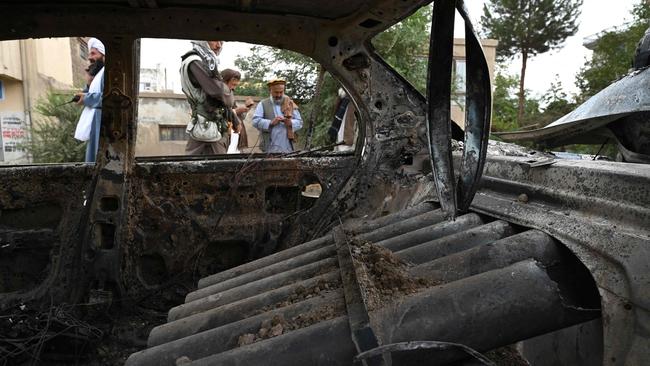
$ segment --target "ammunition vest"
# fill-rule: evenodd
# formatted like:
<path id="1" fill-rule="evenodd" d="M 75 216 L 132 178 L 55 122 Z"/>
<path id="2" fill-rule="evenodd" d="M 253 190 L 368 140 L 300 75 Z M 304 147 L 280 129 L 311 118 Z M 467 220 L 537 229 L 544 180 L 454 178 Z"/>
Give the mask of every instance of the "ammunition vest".
<path id="1" fill-rule="evenodd" d="M 203 117 L 207 120 L 217 123 L 219 130 L 222 134 L 226 133 L 228 129 L 227 124 L 226 106 L 216 108 L 210 111 L 206 108 L 206 103 L 207 97 L 204 91 L 199 87 L 194 86 L 191 81 L 189 67 L 192 62 L 197 61 L 201 63 L 203 62 L 201 57 L 196 54 L 191 54 L 191 53 L 183 59 L 180 70 L 181 74 L 181 84 L 183 93 L 187 96 L 187 99 L 191 107 L 193 121 L 196 118 L 197 114 Z"/>

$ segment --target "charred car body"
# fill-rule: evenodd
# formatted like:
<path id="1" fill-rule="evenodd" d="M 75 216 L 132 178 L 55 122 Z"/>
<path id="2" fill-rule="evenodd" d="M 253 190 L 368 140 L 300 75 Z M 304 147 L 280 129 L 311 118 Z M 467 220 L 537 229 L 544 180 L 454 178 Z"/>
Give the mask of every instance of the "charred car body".
<path id="1" fill-rule="evenodd" d="M 639 365 L 650 360 L 650 308 L 648 293 L 650 278 L 650 169 L 648 165 L 554 160 L 535 153 L 489 154 L 490 83 L 485 61 L 471 24 L 467 23 L 467 121 L 464 133 L 449 119 L 454 12 L 467 19 L 462 1 L 435 1 L 429 62 L 428 97 L 422 96 L 375 53 L 368 40 L 429 2 L 423 1 L 347 1 L 336 6 L 314 1 L 117 1 L 7 2 L 0 4 L 4 18 L 1 39 L 62 36 L 88 33 L 88 23 L 110 52 L 105 79 L 100 150 L 97 164 L 4 167 L 1 171 L 0 210 L 2 284 L 0 305 L 4 309 L 26 302 L 47 304 L 125 302 L 152 293 L 173 299 L 180 283 L 199 273 L 198 289 L 181 289 L 186 301 L 170 310 L 167 323 L 152 330 L 147 349 L 131 355 L 128 365 L 221 364 L 263 364 L 271 357 L 279 364 L 352 364 L 355 360 L 369 364 L 419 364 L 423 362 L 490 362 L 478 353 L 522 341 L 518 349 L 532 364 Z M 141 159 L 134 156 L 137 108 L 138 38 L 169 37 L 237 40 L 291 49 L 314 58 L 343 84 L 359 112 L 359 134 L 354 154 L 314 152 L 268 158 L 261 156 Z M 384 262 L 412 264 L 401 268 L 401 285 L 382 287 L 362 276 L 373 265 L 363 261 L 377 252 Z M 641 104 L 637 109 L 647 112 L 648 103 L 623 92 L 609 103 Z M 322 192 L 316 200 L 300 193 L 310 184 L 320 184 Z M 462 152 L 454 152 L 452 139 L 463 140 Z M 283 23 L 282 32 L 258 31 Z"/>

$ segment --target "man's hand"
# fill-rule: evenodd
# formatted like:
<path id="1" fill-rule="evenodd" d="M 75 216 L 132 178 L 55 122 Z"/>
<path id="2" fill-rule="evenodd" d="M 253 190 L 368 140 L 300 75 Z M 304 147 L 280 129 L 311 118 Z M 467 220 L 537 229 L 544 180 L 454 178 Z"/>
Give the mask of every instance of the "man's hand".
<path id="1" fill-rule="evenodd" d="M 241 106 L 234 109 L 234 113 L 238 115 L 249 111 L 249 108 L 245 106 Z"/>
<path id="2" fill-rule="evenodd" d="M 76 96 L 79 97 L 79 100 L 75 103 L 79 105 L 83 105 L 84 97 L 85 97 L 85 93 L 76 93 Z"/>
<path id="3" fill-rule="evenodd" d="M 271 121 L 271 125 L 274 126 L 284 121 L 285 117 L 281 116 L 277 116 Z"/>
<path id="4" fill-rule="evenodd" d="M 283 121 L 286 128 L 287 127 L 291 127 L 292 125 L 292 121 L 290 117 L 285 117 Z"/>

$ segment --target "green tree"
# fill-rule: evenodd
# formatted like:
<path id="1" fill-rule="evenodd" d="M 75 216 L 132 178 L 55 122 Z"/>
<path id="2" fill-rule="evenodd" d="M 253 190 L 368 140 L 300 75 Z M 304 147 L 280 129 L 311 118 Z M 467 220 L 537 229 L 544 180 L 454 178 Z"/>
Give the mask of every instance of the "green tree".
<path id="1" fill-rule="evenodd" d="M 542 97 L 541 102 L 545 105 L 538 121 L 539 127 L 545 126 L 551 123 L 574 110 L 577 105 L 567 94 L 563 89 L 563 87 L 558 75 L 557 75 L 549 88 Z"/>
<path id="2" fill-rule="evenodd" d="M 493 103 L 493 109 L 491 129 L 495 132 L 513 131 L 518 129 L 520 125 L 517 121 L 518 115 L 518 99 L 516 96 L 516 92 L 519 81 L 518 76 L 507 74 L 504 66 L 499 66 L 494 80 Z M 529 95 L 530 91 L 526 89 L 525 94 L 526 96 L 524 110 L 524 114 L 521 120 L 523 126 L 535 125 L 540 115 L 540 101 Z"/>
<path id="3" fill-rule="evenodd" d="M 493 104 L 492 124 L 491 125 L 492 131 L 498 132 L 507 131 L 512 131 L 517 129 L 517 98 L 511 97 L 514 95 L 518 81 L 516 76 L 508 75 L 502 72 L 497 72 L 494 79 Z"/>
<path id="4" fill-rule="evenodd" d="M 270 48 L 265 46 L 255 46 L 251 48 L 252 55 L 245 57 L 238 56 L 235 61 L 236 67 L 244 73 L 241 82 L 237 88 L 237 94 L 241 95 L 256 96 L 262 97 L 269 94 L 265 82 L 271 70 L 271 64 L 268 59 L 265 58 L 268 52 L 270 52 Z"/>
<path id="5" fill-rule="evenodd" d="M 421 8 L 412 15 L 383 32 L 372 39 L 372 44 L 376 51 L 385 61 L 414 86 L 424 95 L 426 94 L 426 87 L 428 61 L 427 57 L 430 33 L 430 29 L 432 13 L 432 6 L 426 6 Z"/>
<path id="6" fill-rule="evenodd" d="M 579 100 L 583 101 L 594 95 L 628 72 L 631 66 L 637 44 L 648 27 L 650 19 L 650 6 L 643 0 L 633 8 L 633 22 L 619 30 L 606 32 L 595 41 L 592 56 L 581 69 L 576 77 L 576 83 L 580 91 Z"/>
<path id="7" fill-rule="evenodd" d="M 247 57 L 238 57 L 235 61 L 235 65 L 244 72 L 244 79 L 238 88 L 238 94 L 245 95 L 265 96 L 269 94 L 266 82 L 270 77 L 278 77 L 287 80 L 286 93 L 300 103 L 308 102 L 314 93 L 318 64 L 310 58 L 301 54 L 292 51 L 264 46 L 253 46 L 251 55 Z"/>
<path id="8" fill-rule="evenodd" d="M 519 84 L 517 123 L 522 124 L 525 111 L 525 81 L 527 62 L 529 58 L 559 47 L 567 37 L 573 35 L 577 30 L 576 20 L 580 13 L 581 0 L 489 0 L 484 6 L 480 23 L 487 36 L 498 40 L 497 55 L 501 61 L 520 55 L 522 60 Z"/>
<path id="9" fill-rule="evenodd" d="M 76 162 L 84 161 L 85 149 L 85 144 L 74 139 L 75 129 L 81 113 L 82 108 L 73 103 L 63 104 L 70 100 L 71 96 L 67 94 L 60 94 L 50 91 L 45 97 L 39 100 L 35 107 L 35 111 L 39 114 L 29 131 L 30 139 L 24 146 L 26 150 L 32 157 L 34 163 L 53 163 Z"/>

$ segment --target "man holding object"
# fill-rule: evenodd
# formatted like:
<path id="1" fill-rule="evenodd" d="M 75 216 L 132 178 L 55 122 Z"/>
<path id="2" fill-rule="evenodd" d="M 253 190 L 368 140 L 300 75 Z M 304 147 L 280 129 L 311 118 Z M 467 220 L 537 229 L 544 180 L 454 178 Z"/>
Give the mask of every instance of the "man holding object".
<path id="1" fill-rule="evenodd" d="M 294 151 L 293 145 L 294 133 L 302 127 L 302 120 L 297 106 L 289 97 L 284 94 L 286 81 L 281 79 L 275 79 L 267 82 L 270 92 L 270 98 L 265 99 L 258 103 L 253 119 L 253 126 L 261 131 L 262 139 L 262 151 L 269 153 L 286 153 Z"/>

